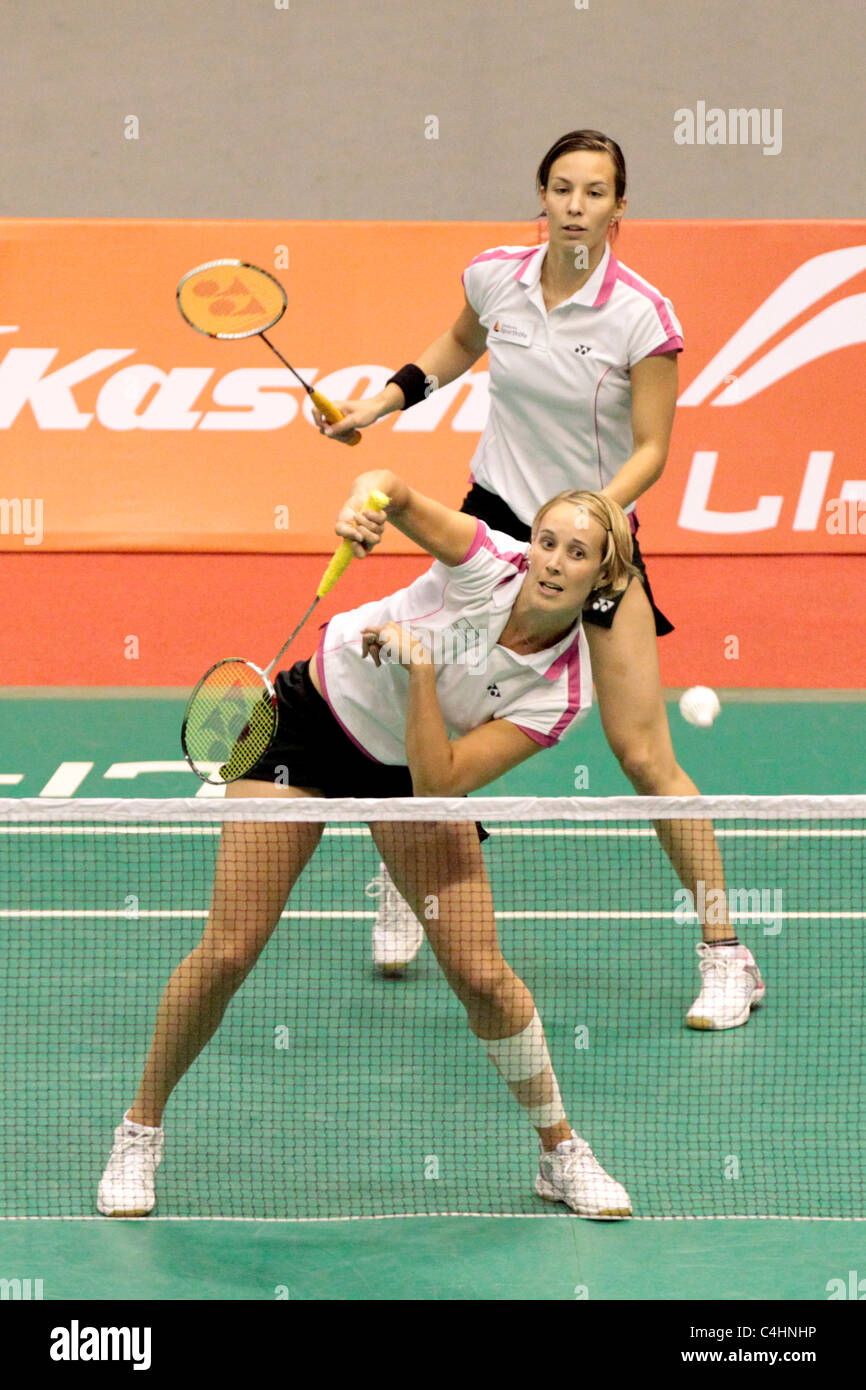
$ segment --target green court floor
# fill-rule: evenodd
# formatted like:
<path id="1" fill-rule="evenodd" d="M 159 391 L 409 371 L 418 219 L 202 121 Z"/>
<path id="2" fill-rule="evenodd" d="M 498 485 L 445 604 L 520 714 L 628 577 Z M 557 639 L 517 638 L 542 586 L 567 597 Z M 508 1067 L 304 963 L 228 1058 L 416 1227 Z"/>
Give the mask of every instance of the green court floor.
<path id="1" fill-rule="evenodd" d="M 5 1223 L 0 1232 L 0 1255 L 4 1270 L 44 1278 L 45 1299 L 212 1300 L 640 1300 L 826 1300 L 829 1282 L 864 1268 L 864 1226 L 853 1223 L 739 1221 L 591 1223 L 575 1219 L 430 1218 L 304 1225 L 124 1221 Z"/>
<path id="2" fill-rule="evenodd" d="M 109 1222 L 94 1216 L 93 1189 L 146 1046 L 160 984 L 200 932 L 201 921 L 143 914 L 205 909 L 215 839 L 167 845 L 154 857 L 128 842 L 89 849 L 83 878 L 70 845 L 18 850 L 3 876 L 3 905 L 38 905 L 45 914 L 14 925 L 5 919 L 4 1183 L 0 1203 L 0 1278 L 42 1278 L 45 1298 L 328 1299 L 824 1299 L 828 1282 L 864 1265 L 862 1013 L 864 881 L 857 857 L 863 842 L 722 840 L 729 881 L 776 885 L 790 914 L 778 933 L 755 921 L 741 928 L 764 970 L 769 997 L 747 1026 L 726 1034 L 696 1034 L 681 1023 L 697 983 L 693 929 L 662 921 L 676 882 L 652 835 L 592 848 L 581 842 L 520 846 L 493 836 L 485 848 L 506 956 L 534 990 L 572 1120 L 632 1194 L 637 1220 L 595 1225 L 543 1204 L 534 1196 L 535 1142 L 466 1026 L 426 944 L 404 981 L 381 981 L 367 960 L 375 854 L 361 827 L 358 836 L 325 840 L 289 905 L 303 919 L 283 922 L 230 1010 L 222 1030 L 171 1101 L 157 1220 Z M 37 796 L 60 767 L 89 764 L 76 795 L 189 796 L 196 780 L 176 767 L 177 699 L 4 700 L 0 773 L 23 776 L 3 793 Z M 679 757 L 706 792 L 859 792 L 862 787 L 862 705 L 849 701 L 731 701 L 711 732 L 673 723 Z M 603 795 L 626 790 L 593 717 L 569 743 L 517 770 L 487 794 Z M 126 920 L 58 917 L 63 909 L 100 910 L 108 883 L 120 907 L 131 893 L 143 912 Z M 819 915 L 844 905 L 861 916 L 843 927 Z M 616 922 L 592 920 L 606 906 L 626 914 Z M 117 765 L 140 767 L 136 777 L 117 777 Z M 561 916 L 577 902 L 586 911 L 575 921 Z"/>
<path id="3" fill-rule="evenodd" d="M 201 785 L 184 763 L 178 735 L 185 701 L 178 693 L 157 698 L 133 691 L 111 698 L 41 690 L 31 695 L 4 695 L 0 688 L 0 775 L 22 779 L 0 787 L 0 795 L 38 796 L 63 767 L 55 795 L 162 797 L 195 795 Z M 705 794 L 857 793 L 866 788 L 865 705 L 858 692 L 775 692 L 722 692 L 723 712 L 710 731 L 687 726 L 673 704 L 670 711 L 675 746 L 681 762 Z M 631 789 L 611 755 L 601 729 L 596 707 L 561 746 L 542 753 L 485 790 L 484 794 L 609 795 L 628 793 Z"/>

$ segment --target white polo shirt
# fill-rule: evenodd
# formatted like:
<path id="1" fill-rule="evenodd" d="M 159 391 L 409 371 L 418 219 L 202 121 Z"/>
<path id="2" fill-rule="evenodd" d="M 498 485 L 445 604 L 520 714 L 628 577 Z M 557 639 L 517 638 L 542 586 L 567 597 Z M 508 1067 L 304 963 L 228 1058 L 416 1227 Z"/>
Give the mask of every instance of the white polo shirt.
<path id="1" fill-rule="evenodd" d="M 497 246 L 482 253 L 464 270 L 463 283 L 468 301 L 488 331 L 490 409 L 471 467 L 473 480 L 502 498 L 527 525 L 542 504 L 561 491 L 576 488 L 598 491 L 608 483 L 633 452 L 629 367 L 646 356 L 683 349 L 682 331 L 670 301 L 645 280 L 617 261 L 608 246 L 596 270 L 579 291 L 548 314 L 540 285 L 541 272 L 548 244 L 537 246 Z"/>
<path id="2" fill-rule="evenodd" d="M 324 696 L 343 730 L 368 757 L 388 765 L 407 765 L 405 734 L 409 674 L 398 663 L 384 663 L 378 669 L 371 658 L 362 659 L 362 630 L 392 621 L 409 624 L 433 634 L 437 695 L 449 737 L 461 736 L 492 719 L 508 719 L 543 747 L 554 745 L 589 711 L 592 683 L 588 646 L 579 620 L 557 644 L 535 654 L 518 654 L 497 644 L 526 575 L 528 544 L 522 544 L 478 521 L 473 542 L 460 565 L 449 567 L 437 561 L 407 588 L 332 618 L 323 631 L 318 652 L 318 671 Z"/>

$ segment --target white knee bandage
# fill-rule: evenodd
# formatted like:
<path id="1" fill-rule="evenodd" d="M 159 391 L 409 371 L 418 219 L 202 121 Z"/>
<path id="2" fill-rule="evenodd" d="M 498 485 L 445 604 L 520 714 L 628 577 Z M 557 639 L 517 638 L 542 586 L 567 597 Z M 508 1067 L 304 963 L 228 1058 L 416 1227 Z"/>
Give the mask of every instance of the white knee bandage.
<path id="1" fill-rule="evenodd" d="M 507 1082 L 527 1081 L 548 1070 L 552 1089 L 550 1099 L 542 1104 L 526 1108 L 527 1117 L 535 1129 L 551 1128 L 566 1118 L 557 1082 L 553 1072 L 540 1018 L 536 1010 L 527 1028 L 507 1039 L 481 1039 L 491 1060 Z"/>
<path id="2" fill-rule="evenodd" d="M 536 1129 L 547 1129 L 559 1124 L 567 1118 L 555 1076 L 551 1071 L 552 1093 L 551 1100 L 544 1104 L 531 1108 L 527 1108 L 526 1113 L 531 1125 Z"/>
<path id="3" fill-rule="evenodd" d="M 519 1033 L 503 1039 L 481 1039 L 489 1056 L 506 1081 L 522 1081 L 534 1077 L 550 1063 L 540 1018 L 536 1009 L 527 1027 Z"/>

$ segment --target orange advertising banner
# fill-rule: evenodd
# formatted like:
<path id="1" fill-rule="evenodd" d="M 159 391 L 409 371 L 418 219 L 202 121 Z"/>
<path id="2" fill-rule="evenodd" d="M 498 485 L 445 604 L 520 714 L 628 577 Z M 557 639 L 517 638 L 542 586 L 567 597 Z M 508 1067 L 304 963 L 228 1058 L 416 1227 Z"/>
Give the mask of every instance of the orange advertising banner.
<path id="1" fill-rule="evenodd" d="M 268 336 L 308 382 L 333 400 L 370 394 L 453 322 L 463 303 L 460 273 L 474 255 L 495 244 L 537 244 L 536 222 L 486 223 L 204 222 L 200 221 L 0 220 L 0 428 L 3 438 L 0 550 L 83 550 L 329 552 L 334 545 L 333 520 L 357 471 L 387 466 L 443 501 L 459 506 L 487 411 L 487 359 L 424 403 L 372 426 L 354 450 L 323 439 L 314 428 L 305 391 L 258 338 L 221 342 L 193 332 L 176 310 L 175 287 L 191 267 L 234 256 L 274 272 L 288 296 L 288 311 Z M 866 222 L 705 222 L 626 222 L 617 245 L 618 258 L 669 296 L 684 327 L 679 403 L 669 463 L 662 479 L 639 504 L 642 546 L 647 553 L 852 553 L 866 550 L 866 463 L 862 451 L 866 325 Z M 384 548 L 409 553 L 414 547 L 392 530 Z"/>

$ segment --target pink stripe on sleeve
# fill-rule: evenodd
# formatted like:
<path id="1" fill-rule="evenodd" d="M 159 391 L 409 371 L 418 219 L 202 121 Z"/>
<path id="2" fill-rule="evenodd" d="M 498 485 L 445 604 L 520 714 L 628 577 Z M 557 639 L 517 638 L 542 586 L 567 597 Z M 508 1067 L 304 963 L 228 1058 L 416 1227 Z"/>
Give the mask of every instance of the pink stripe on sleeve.
<path id="1" fill-rule="evenodd" d="M 678 336 L 675 330 L 663 297 L 644 282 L 623 267 L 617 264 L 617 279 L 648 298 L 654 305 L 668 339 L 677 340 Z"/>
<path id="2" fill-rule="evenodd" d="M 647 354 L 647 356 L 657 355 L 673 351 L 682 351 L 684 346 L 682 337 L 675 336 L 670 338 L 664 343 Z"/>
<path id="3" fill-rule="evenodd" d="M 474 536 L 469 548 L 464 556 L 458 563 L 463 564 L 467 562 L 481 549 L 485 542 L 486 527 L 482 521 L 478 518 L 476 525 Z"/>
<path id="4" fill-rule="evenodd" d="M 498 558 L 513 565 L 520 572 L 528 570 L 528 561 L 525 553 L 520 551 L 510 552 L 502 552 L 497 549 L 489 534 L 485 534 L 483 546 Z"/>

